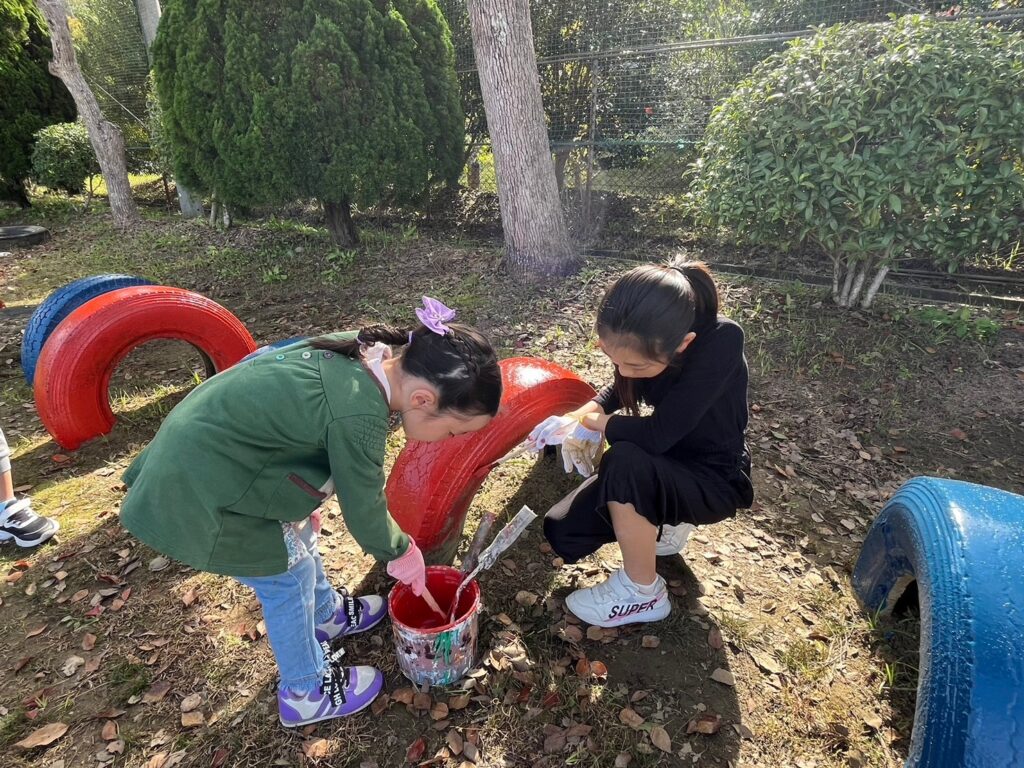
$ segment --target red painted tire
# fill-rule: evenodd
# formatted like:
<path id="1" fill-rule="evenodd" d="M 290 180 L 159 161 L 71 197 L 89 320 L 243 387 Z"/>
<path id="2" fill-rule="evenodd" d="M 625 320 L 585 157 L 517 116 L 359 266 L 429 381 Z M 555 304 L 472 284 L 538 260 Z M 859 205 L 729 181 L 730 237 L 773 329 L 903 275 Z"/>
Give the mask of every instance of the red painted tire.
<path id="1" fill-rule="evenodd" d="M 38 360 L 34 382 L 36 408 L 46 429 L 63 449 L 74 450 L 88 440 L 109 433 L 116 421 L 109 404 L 109 381 L 119 362 L 135 347 L 155 339 L 173 339 L 186 341 L 202 352 L 212 363 L 215 371 L 224 370 L 255 349 L 256 345 L 244 325 L 229 311 L 206 297 L 178 288 L 162 286 L 139 286 L 115 290 L 90 300 L 68 316 L 47 339 Z"/>
<path id="2" fill-rule="evenodd" d="M 552 415 L 562 414 L 580 406 L 595 395 L 593 388 L 574 374 L 550 362 L 529 358 L 513 358 L 500 361 L 503 377 L 503 395 L 500 412 L 485 430 L 435 443 L 409 442 L 401 452 L 388 479 L 386 491 L 390 511 L 400 526 L 415 539 L 419 547 L 435 561 L 450 560 L 454 555 L 470 503 L 495 462 L 520 443 L 539 422 Z"/>

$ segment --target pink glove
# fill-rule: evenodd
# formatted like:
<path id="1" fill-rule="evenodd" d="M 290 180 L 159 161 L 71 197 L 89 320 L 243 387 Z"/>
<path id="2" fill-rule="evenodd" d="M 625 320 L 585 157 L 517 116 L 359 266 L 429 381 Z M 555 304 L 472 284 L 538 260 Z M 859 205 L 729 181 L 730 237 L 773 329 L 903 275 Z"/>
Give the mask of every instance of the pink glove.
<path id="1" fill-rule="evenodd" d="M 410 586 L 415 595 L 420 596 L 425 588 L 425 565 L 423 555 L 414 541 L 410 536 L 410 545 L 406 552 L 401 556 L 387 564 L 387 573 L 397 580 Z"/>

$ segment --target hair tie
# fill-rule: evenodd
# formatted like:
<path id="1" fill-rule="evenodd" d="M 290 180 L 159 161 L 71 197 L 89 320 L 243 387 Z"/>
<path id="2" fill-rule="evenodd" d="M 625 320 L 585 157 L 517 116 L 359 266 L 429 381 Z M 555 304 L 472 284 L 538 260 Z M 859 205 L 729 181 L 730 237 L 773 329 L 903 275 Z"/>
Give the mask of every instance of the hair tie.
<path id="1" fill-rule="evenodd" d="M 436 334 L 444 336 L 452 331 L 446 323 L 456 318 L 456 312 L 437 300 L 427 296 L 422 296 L 423 308 L 416 308 L 415 313 L 421 324 Z M 412 339 L 412 332 L 410 332 L 410 344 Z"/>

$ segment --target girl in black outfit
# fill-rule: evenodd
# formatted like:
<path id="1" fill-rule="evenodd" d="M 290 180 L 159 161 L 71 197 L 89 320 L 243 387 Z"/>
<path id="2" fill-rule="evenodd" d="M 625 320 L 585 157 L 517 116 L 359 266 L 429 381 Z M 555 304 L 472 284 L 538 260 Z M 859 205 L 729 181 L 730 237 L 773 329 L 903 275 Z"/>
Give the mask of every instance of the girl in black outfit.
<path id="1" fill-rule="evenodd" d="M 734 322 L 719 315 L 718 290 L 705 264 L 690 262 L 668 266 L 646 265 L 630 270 L 612 285 L 600 303 L 596 325 L 600 348 L 615 366 L 615 378 L 595 399 L 571 414 L 585 427 L 603 434 L 609 445 L 596 475 L 550 511 L 544 521 L 545 534 L 558 555 L 572 563 L 617 540 L 625 566 L 596 587 L 578 590 L 567 598 L 568 607 L 582 620 L 603 627 L 663 619 L 671 611 L 664 581 L 655 571 L 656 554 L 679 553 L 692 526 L 718 522 L 753 504 L 750 458 L 744 437 L 747 424 L 747 367 L 743 350 L 743 330 Z M 651 415 L 638 415 L 641 403 L 653 407 Z"/>

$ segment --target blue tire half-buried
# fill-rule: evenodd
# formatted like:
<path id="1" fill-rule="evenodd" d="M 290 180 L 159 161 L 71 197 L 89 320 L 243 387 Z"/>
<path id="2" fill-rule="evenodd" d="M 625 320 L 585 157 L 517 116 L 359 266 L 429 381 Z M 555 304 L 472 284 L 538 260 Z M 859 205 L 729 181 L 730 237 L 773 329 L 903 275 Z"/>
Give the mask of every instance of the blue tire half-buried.
<path id="1" fill-rule="evenodd" d="M 1024 496 L 962 482 L 922 477 L 909 481 L 889 500 L 867 535 L 853 575 L 853 587 L 869 612 L 889 613 L 909 586 L 916 582 L 921 613 L 920 659 L 917 703 L 907 768 L 1019 768 L 1024 762 Z"/>

